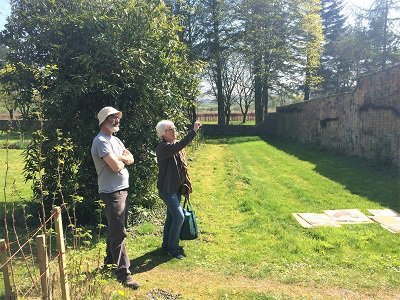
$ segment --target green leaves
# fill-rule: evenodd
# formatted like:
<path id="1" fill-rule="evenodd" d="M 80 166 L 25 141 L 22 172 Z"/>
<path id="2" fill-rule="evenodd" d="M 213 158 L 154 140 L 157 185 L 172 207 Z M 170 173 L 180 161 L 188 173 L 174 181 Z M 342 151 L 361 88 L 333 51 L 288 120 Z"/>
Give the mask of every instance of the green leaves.
<path id="1" fill-rule="evenodd" d="M 37 119 L 45 120 L 43 130 L 37 134 L 26 152 L 26 177 L 37 178 L 39 172 L 43 176 L 44 190 L 52 192 L 61 189 L 66 202 L 77 204 L 77 215 L 84 220 L 94 219 L 93 212 L 96 207 L 97 191 L 96 174 L 90 154 L 91 141 L 98 132 L 97 113 L 104 106 L 112 105 L 125 113 L 121 122 L 121 130 L 118 135 L 133 154 L 136 162 L 130 169 L 130 187 L 137 196 L 130 201 L 137 203 L 145 203 L 150 201 L 156 174 L 156 165 L 148 150 L 154 149 L 158 141 L 154 129 L 157 122 L 168 116 L 181 127 L 188 122 L 183 107 L 193 103 L 197 90 L 197 72 L 200 66 L 189 61 L 186 47 L 179 39 L 177 33 L 181 30 L 177 20 L 168 14 L 162 1 L 135 1 L 117 0 L 112 2 L 83 0 L 29 1 L 15 0 L 7 29 L 0 37 L 9 49 L 7 60 L 12 72 L 7 74 L 9 82 L 14 82 L 14 88 L 23 92 L 25 103 L 38 110 Z M 60 203 L 62 194 L 58 193 L 53 198 L 48 197 L 46 201 Z M 26 116 L 32 117 L 32 108 L 26 111 Z M 79 200 L 71 195 L 79 195 L 84 198 Z M 62 187 L 56 184 L 59 175 Z"/>

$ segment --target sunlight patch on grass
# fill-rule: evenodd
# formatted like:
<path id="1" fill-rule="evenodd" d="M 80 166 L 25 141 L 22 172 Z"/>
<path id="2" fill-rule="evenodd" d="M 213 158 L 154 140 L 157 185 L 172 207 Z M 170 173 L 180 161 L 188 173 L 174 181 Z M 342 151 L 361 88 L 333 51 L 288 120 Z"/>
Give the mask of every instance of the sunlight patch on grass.
<path id="1" fill-rule="evenodd" d="M 367 276 L 360 279 L 360 273 L 370 271 L 370 255 L 379 251 L 392 253 L 392 245 L 381 236 L 389 237 L 394 244 L 399 244 L 392 235 L 375 224 L 345 226 L 341 228 L 329 228 L 313 229 L 313 234 L 299 226 L 291 216 L 292 212 L 302 211 L 321 212 L 326 209 L 347 208 L 359 208 L 365 212 L 367 208 L 381 207 L 381 205 L 367 198 L 349 191 L 346 185 L 316 171 L 318 164 L 311 161 L 302 160 L 295 155 L 289 154 L 258 138 L 246 137 L 233 139 L 224 144 L 225 139 L 212 141 L 198 157 L 193 166 L 195 185 L 194 200 L 199 195 L 199 219 L 203 221 L 207 231 L 217 233 L 212 242 L 225 246 L 217 248 L 206 245 L 198 245 L 200 251 L 208 252 L 207 259 L 213 257 L 214 262 L 218 262 L 218 270 L 228 274 L 246 274 L 250 276 L 272 277 L 280 278 L 284 281 L 303 282 L 321 282 L 320 275 L 315 273 L 315 269 L 327 274 L 325 280 L 329 283 L 355 287 L 358 280 L 364 281 L 363 286 L 376 287 L 385 283 L 385 278 L 395 278 L 395 271 L 388 275 L 386 270 L 375 264 L 373 280 Z M 286 269 L 289 265 L 290 273 L 295 264 L 298 275 L 288 276 Z M 328 156 L 327 161 L 334 165 L 331 161 L 340 158 Z M 395 268 L 396 262 L 392 260 L 386 263 Z M 348 261 L 355 261 L 354 266 L 349 266 Z M 259 267 L 267 261 L 267 268 Z M 344 273 L 349 275 L 343 280 Z M 223 162 L 217 159 L 223 157 Z M 212 253 L 216 250 L 219 254 Z M 377 181 L 381 185 L 385 183 Z"/>

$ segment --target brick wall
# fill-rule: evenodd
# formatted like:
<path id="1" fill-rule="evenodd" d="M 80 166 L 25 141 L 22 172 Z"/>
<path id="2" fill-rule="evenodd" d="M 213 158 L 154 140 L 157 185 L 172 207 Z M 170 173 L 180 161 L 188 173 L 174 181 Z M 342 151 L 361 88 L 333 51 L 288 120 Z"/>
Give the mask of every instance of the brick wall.
<path id="1" fill-rule="evenodd" d="M 277 108 L 277 112 L 269 114 L 266 120 L 257 127 L 258 133 L 266 133 L 294 139 L 307 143 L 314 143 L 349 154 L 356 155 L 381 162 L 397 164 L 400 168 L 400 65 L 378 73 L 374 73 L 360 78 L 353 92 L 328 97 Z"/>

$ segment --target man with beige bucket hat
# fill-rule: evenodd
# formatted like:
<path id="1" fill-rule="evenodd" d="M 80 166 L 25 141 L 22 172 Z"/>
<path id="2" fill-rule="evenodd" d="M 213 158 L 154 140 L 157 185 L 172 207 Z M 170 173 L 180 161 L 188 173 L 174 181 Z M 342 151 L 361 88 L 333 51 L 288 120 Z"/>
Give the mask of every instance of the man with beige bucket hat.
<path id="1" fill-rule="evenodd" d="M 116 265 L 115 273 L 119 282 L 128 287 L 136 289 L 140 286 L 132 277 L 129 270 L 130 263 L 127 251 L 125 245 L 125 238 L 127 237 L 125 225 L 126 220 L 127 200 L 129 181 L 129 173 L 125 166 L 130 165 L 134 163 L 134 159 L 131 153 L 125 147 L 121 140 L 112 134 L 119 132 L 119 124 L 122 117 L 122 112 L 112 107 L 103 107 L 97 115 L 99 122 L 100 131 L 93 140 L 91 151 L 92 156 L 98 177 L 98 183 L 100 199 L 105 203 L 105 213 L 108 225 L 106 253 L 105 264 L 111 264 Z"/>

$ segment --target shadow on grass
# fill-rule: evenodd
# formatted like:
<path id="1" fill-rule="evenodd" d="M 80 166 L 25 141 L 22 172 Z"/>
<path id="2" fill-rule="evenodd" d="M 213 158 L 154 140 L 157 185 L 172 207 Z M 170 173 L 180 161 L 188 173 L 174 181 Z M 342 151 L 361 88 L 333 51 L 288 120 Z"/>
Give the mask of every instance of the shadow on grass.
<path id="1" fill-rule="evenodd" d="M 269 137 L 260 137 L 268 144 L 289 154 L 293 155 L 301 160 L 315 164 L 315 171 L 323 176 L 328 178 L 345 186 L 350 192 L 367 198 L 384 206 L 400 212 L 400 172 L 396 167 L 373 164 L 359 157 L 352 156 L 348 156 L 324 149 L 319 146 L 302 144 L 298 142 Z"/>
<path id="2" fill-rule="evenodd" d="M 131 270 L 133 274 L 142 273 L 146 272 L 172 259 L 173 258 L 169 256 L 161 249 L 163 248 L 158 248 L 156 249 L 151 251 L 141 256 L 130 261 L 131 265 Z"/>
<path id="3" fill-rule="evenodd" d="M 229 137 L 218 135 L 215 135 L 211 136 L 206 136 L 205 144 L 237 144 L 247 142 L 256 141 L 260 141 L 260 137 L 256 136 L 245 136 L 241 135 L 235 136 L 229 136 Z"/>

